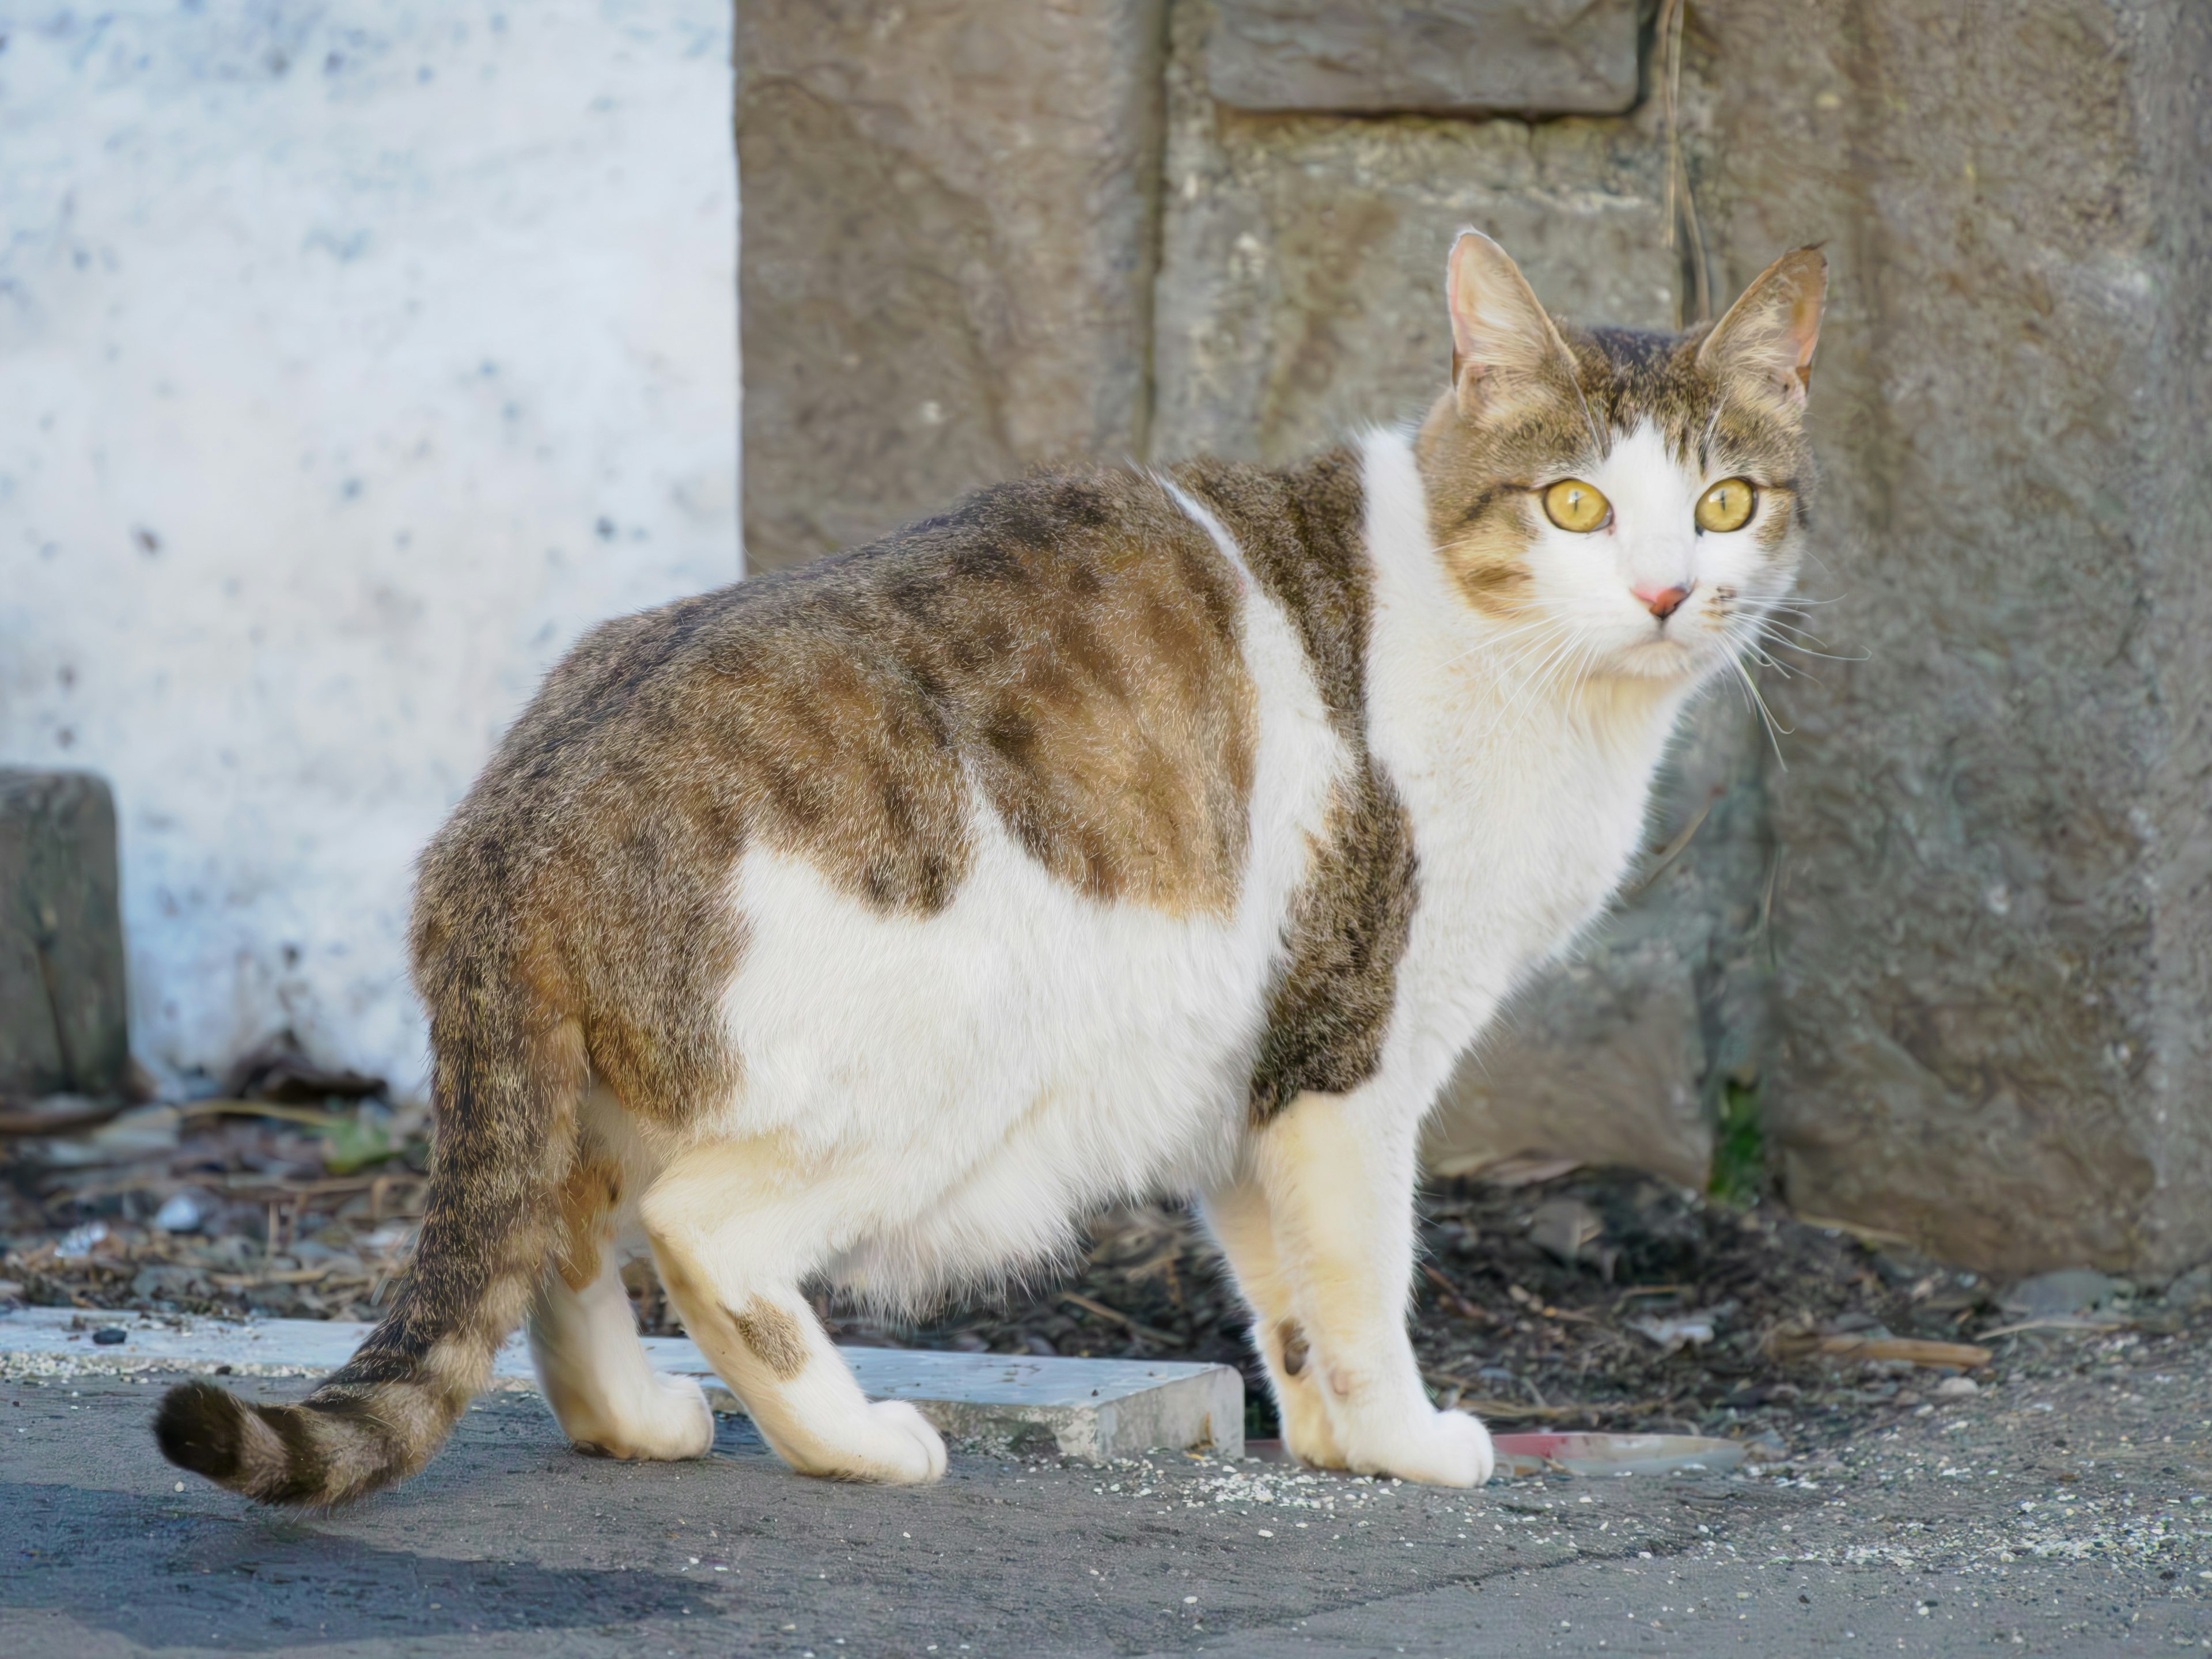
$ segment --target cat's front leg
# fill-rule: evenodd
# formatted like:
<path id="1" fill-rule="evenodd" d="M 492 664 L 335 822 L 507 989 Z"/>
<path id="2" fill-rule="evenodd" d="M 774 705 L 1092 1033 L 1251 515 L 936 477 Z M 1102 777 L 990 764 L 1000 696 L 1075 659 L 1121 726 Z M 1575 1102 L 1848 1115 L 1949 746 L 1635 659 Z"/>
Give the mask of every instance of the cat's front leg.
<path id="1" fill-rule="evenodd" d="M 1306 1363 L 1346 1468 L 1440 1485 L 1475 1486 L 1489 1480 L 1495 1460 L 1488 1433 L 1472 1415 L 1434 1409 L 1422 1383 L 1405 1322 L 1414 1258 L 1415 1125 L 1413 1116 L 1366 1094 L 1304 1094 L 1253 1135 L 1252 1166 L 1267 1208 L 1270 1232 L 1307 1351 Z"/>
<path id="2" fill-rule="evenodd" d="M 665 1288 L 690 1335 L 740 1399 L 765 1440 L 795 1471 L 820 1476 L 894 1484 L 932 1482 L 944 1474 L 947 1457 L 942 1437 L 910 1403 L 868 1401 L 800 1291 L 800 1283 L 831 1254 L 827 1240 L 848 1198 L 781 1165 L 773 1146 L 746 1141 L 701 1147 L 676 1158 L 646 1195 L 640 1210 Z"/>
<path id="3" fill-rule="evenodd" d="M 1203 1194 L 1200 1204 L 1207 1225 L 1227 1259 L 1240 1291 L 1252 1313 L 1251 1340 L 1265 1364 L 1287 1449 L 1304 1462 L 1318 1468 L 1343 1468 L 1346 1464 L 1321 1394 L 1316 1367 L 1311 1364 L 1311 1347 L 1294 1304 L 1291 1282 L 1277 1250 L 1265 1192 L 1256 1179 L 1248 1177 Z"/>

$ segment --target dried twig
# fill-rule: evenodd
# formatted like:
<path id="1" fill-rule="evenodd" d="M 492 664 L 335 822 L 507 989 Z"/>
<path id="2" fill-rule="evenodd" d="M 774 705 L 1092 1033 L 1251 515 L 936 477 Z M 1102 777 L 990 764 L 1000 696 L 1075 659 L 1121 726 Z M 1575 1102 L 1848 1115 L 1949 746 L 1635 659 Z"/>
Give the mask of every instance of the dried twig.
<path id="1" fill-rule="evenodd" d="M 1769 1350 L 1778 1359 L 1790 1360 L 1814 1355 L 1844 1360 L 1905 1361 L 1920 1366 L 1973 1370 L 1989 1364 L 1992 1351 L 1981 1346 L 1917 1339 L 1842 1334 L 1819 1336 L 1807 1331 L 1778 1329 L 1768 1340 Z"/>
<path id="2" fill-rule="evenodd" d="M 1156 1342 L 1170 1346 L 1181 1346 L 1183 1340 L 1178 1336 L 1151 1328 L 1107 1305 L 1073 1291 L 1062 1291 L 1060 1299 L 1094 1315 L 1120 1324 Z"/>
<path id="3" fill-rule="evenodd" d="M 1459 1316 L 1485 1324 L 1498 1323 L 1496 1316 L 1467 1298 L 1452 1282 L 1431 1263 L 1423 1263 L 1422 1272 L 1439 1290 L 1443 1300 Z"/>
<path id="4" fill-rule="evenodd" d="M 0 1138 L 45 1136 L 72 1133 L 104 1125 L 131 1108 L 129 1102 L 118 1101 L 48 1111 L 0 1107 Z"/>

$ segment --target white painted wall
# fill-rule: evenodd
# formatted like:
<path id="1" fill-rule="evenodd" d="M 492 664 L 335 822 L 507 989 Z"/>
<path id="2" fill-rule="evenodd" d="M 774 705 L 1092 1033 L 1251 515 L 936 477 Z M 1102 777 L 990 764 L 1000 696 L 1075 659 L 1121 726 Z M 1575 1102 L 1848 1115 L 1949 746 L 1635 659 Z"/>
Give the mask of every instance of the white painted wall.
<path id="1" fill-rule="evenodd" d="M 137 1050 L 159 1066 L 211 1069 L 288 1024 L 314 1053 L 419 1087 L 426 1057 L 402 949 L 411 861 L 556 655 L 591 623 L 738 576 L 736 231 L 729 0 L 139 0 L 80 8 L 0 0 L 0 763 L 94 768 L 118 791 Z"/>

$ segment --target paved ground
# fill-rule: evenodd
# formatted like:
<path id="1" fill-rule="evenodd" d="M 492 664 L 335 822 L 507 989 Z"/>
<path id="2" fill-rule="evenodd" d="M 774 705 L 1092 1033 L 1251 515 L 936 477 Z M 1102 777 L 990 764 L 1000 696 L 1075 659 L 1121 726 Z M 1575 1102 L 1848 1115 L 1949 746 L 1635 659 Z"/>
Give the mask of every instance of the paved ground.
<path id="1" fill-rule="evenodd" d="M 332 1517 L 288 1518 L 255 1510 L 163 1465 L 146 1430 L 158 1379 L 25 1377 L 0 1385 L 0 1653 L 56 1656 L 164 1654 L 940 1656 L 1732 1654 L 1790 1656 L 1996 1651 L 2090 1656 L 2212 1647 L 2212 1350 L 2168 1340 L 2015 1375 L 1972 1399 L 1810 1434 L 1797 1462 L 1743 1479 L 1517 1481 L 1469 1495 L 1177 1456 L 1099 1471 L 960 1456 L 941 1486 L 893 1492 L 798 1480 L 732 1419 L 712 1462 L 633 1468 L 572 1456 L 532 1397 L 493 1396 L 471 1413 L 432 1468 L 398 1492 Z M 301 1383 L 240 1382 L 283 1398 Z"/>

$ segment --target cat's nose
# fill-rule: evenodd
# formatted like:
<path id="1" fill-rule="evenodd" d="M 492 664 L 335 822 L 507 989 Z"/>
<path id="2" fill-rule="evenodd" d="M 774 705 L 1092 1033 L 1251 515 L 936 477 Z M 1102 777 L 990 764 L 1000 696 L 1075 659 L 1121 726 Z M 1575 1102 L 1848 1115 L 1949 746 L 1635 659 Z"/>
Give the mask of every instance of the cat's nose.
<path id="1" fill-rule="evenodd" d="M 1670 586 L 1662 589 L 1638 587 L 1633 590 L 1635 595 L 1653 616 L 1662 622 L 1674 612 L 1687 599 L 1694 584 Z"/>

